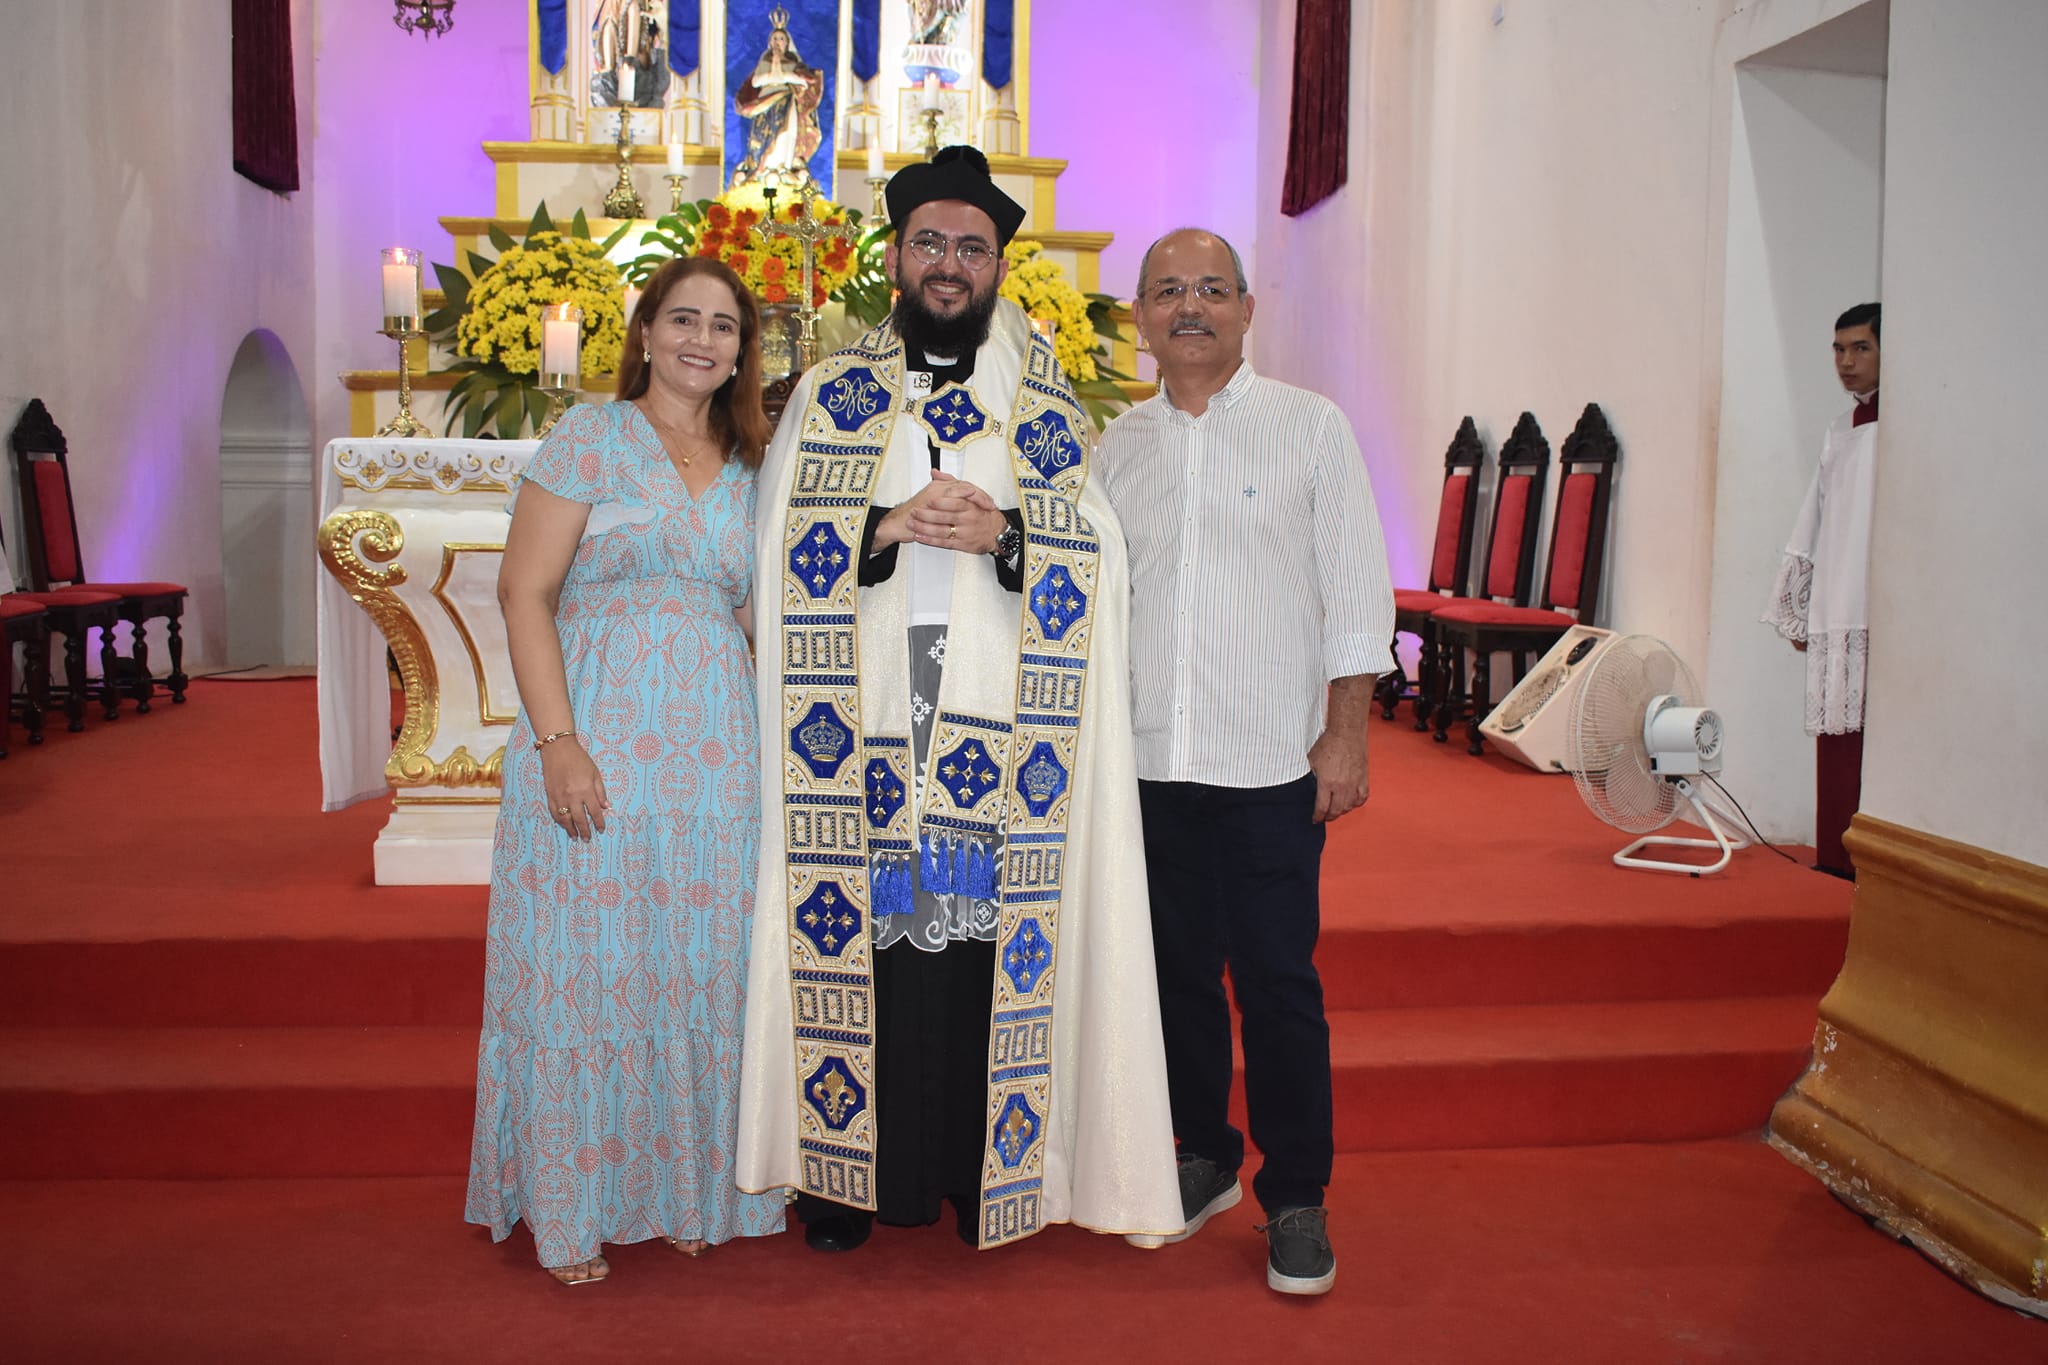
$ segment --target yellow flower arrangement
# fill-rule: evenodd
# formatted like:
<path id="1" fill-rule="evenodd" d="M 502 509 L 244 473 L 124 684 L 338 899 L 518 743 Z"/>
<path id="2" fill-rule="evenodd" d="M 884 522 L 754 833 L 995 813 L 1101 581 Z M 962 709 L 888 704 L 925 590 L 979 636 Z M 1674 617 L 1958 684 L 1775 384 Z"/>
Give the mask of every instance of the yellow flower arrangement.
<path id="1" fill-rule="evenodd" d="M 763 304 L 798 303 L 802 279 L 802 250 L 795 238 L 780 236 L 765 239 L 753 229 L 769 215 L 768 199 L 756 185 L 731 188 L 714 200 L 697 205 L 697 222 L 690 222 L 687 214 L 675 224 L 680 245 L 694 255 L 718 259 L 731 267 Z M 853 277 L 859 265 L 856 242 L 834 237 L 819 244 L 813 279 L 812 307 L 819 307 Z M 831 226 L 850 223 L 847 209 L 821 197 L 812 202 L 813 217 Z M 774 213 L 780 221 L 796 221 L 803 210 L 798 195 L 778 195 Z"/>
<path id="2" fill-rule="evenodd" d="M 1040 243 L 1015 238 L 1004 250 L 1009 271 L 1000 289 L 1001 295 L 1017 303 L 1032 319 L 1055 323 L 1054 350 L 1069 380 L 1077 385 L 1097 379 L 1096 351 L 1100 342 L 1089 313 L 1089 299 L 1069 282 L 1061 265 L 1044 257 Z"/>
<path id="3" fill-rule="evenodd" d="M 529 234 L 524 245 L 509 246 L 473 283 L 455 333 L 457 353 L 487 364 L 494 362 L 514 377 L 538 373 L 542 307 L 567 300 L 582 308 L 582 371 L 586 374 L 616 373 L 625 333 L 619 269 L 605 257 L 603 246 L 586 238 L 544 230 Z"/>

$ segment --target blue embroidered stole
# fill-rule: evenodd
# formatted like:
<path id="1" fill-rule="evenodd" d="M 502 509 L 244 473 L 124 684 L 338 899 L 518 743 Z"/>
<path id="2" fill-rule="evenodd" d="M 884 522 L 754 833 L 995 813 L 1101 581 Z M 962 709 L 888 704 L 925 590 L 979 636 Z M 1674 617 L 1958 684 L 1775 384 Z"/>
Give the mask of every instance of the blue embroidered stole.
<path id="1" fill-rule="evenodd" d="M 924 815 L 914 832 L 910 753 L 904 736 L 866 733 L 860 708 L 858 545 L 902 400 L 902 342 L 884 327 L 821 363 L 812 402 L 784 419 L 802 422 L 783 537 L 781 714 L 762 718 L 784 730 L 783 796 L 800 1188 L 854 1207 L 874 1208 L 876 1083 L 870 915 L 907 905 L 913 877 L 928 890 L 999 893 L 998 952 L 992 1005 L 979 1241 L 983 1248 L 1026 1237 L 1040 1228 L 1047 1124 L 1051 1111 L 1053 990 L 1071 791 L 1076 770 L 1100 546 L 1078 506 L 1087 475 L 1081 416 L 1048 343 L 1033 334 L 1006 429 L 1026 532 L 1014 711 L 1001 717 L 942 712 L 933 730 Z M 1000 859 L 972 853 L 976 844 L 1001 847 Z M 913 851 L 932 866 L 911 871 Z"/>

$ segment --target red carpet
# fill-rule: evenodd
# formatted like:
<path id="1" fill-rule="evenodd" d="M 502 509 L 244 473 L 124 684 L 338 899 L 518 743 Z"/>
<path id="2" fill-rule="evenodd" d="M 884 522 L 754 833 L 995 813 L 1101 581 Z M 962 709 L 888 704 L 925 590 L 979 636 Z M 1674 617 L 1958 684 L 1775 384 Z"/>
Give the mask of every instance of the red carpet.
<path id="1" fill-rule="evenodd" d="M 1309 1345 L 1311 1358 L 1413 1360 L 2005 1359 L 2048 1353 L 2048 1334 L 1976 1300 L 1871 1231 L 1755 1141 L 1480 1154 L 1428 1150 L 1752 1136 L 1803 1063 L 1816 1003 L 1841 961 L 1850 888 L 1754 849 L 1702 881 L 1613 869 L 1619 836 L 1583 812 L 1569 782 L 1435 745 L 1403 724 L 1375 724 L 1372 804 L 1334 827 L 1327 864 L 1323 966 L 1334 1028 L 1341 1169 L 1332 1196 L 1344 1276 L 1326 1304 L 1286 1304 L 1260 1289 L 1249 1205 L 1188 1245 L 1147 1257 L 1070 1229 L 980 1260 L 938 1235 L 878 1236 L 873 1253 L 831 1262 L 835 1302 L 862 1328 L 783 1311 L 822 1268 L 790 1237 L 687 1264 L 657 1246 L 621 1250 L 617 1281 L 574 1301 L 538 1273 L 523 1233 L 499 1249 L 459 1223 L 481 982 L 482 888 L 374 888 L 368 847 L 387 805 L 319 814 L 312 682 L 195 684 L 192 703 L 18 748 L 1 766 L 0 1169 L 12 1176 L 5 1217 L 33 1268 L 8 1286 L 8 1359 L 438 1359 L 490 1339 L 527 1349 L 675 1345 L 715 1303 L 715 1360 L 856 1340 L 860 1357 L 948 1356 L 936 1320 L 1028 1323 L 1006 1342 L 1077 1360 L 1165 1347 L 1186 1358 L 1263 1358 Z M 220 1184 L 75 1183 L 197 1176 Z"/>

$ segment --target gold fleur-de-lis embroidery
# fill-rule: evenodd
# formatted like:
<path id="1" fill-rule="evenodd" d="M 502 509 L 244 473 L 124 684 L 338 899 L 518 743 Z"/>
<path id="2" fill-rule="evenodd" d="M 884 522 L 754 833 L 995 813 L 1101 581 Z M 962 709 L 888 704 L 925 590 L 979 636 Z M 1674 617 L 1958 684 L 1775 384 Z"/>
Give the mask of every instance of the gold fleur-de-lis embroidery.
<path id="1" fill-rule="evenodd" d="M 812 1097 L 822 1106 L 833 1126 L 842 1125 L 858 1097 L 838 1067 L 834 1066 L 831 1070 L 814 1082 L 811 1088 Z"/>

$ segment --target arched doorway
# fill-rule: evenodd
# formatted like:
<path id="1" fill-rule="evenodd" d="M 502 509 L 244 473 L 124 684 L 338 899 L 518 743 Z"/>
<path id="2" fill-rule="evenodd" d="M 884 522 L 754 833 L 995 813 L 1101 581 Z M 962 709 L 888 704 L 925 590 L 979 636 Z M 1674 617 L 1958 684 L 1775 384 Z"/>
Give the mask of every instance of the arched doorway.
<path id="1" fill-rule="evenodd" d="M 315 492 L 308 409 L 297 372 L 282 342 L 271 331 L 251 331 L 238 349 L 226 383 L 222 402 L 220 466 L 227 668 L 310 667 L 314 661 L 314 532 Z"/>
<path id="2" fill-rule="evenodd" d="M 1803 733 L 1804 660 L 1759 619 L 1829 420 L 1850 404 L 1835 378 L 1830 348 L 1835 317 L 1851 305 L 1879 298 L 1889 26 L 1889 0 L 1871 0 L 1758 52 L 1736 56 L 1727 193 L 1726 263 L 1708 694 L 1742 745 L 1732 746 L 1723 777 L 1768 837 L 1807 841 L 1814 835 L 1813 748 Z"/>

